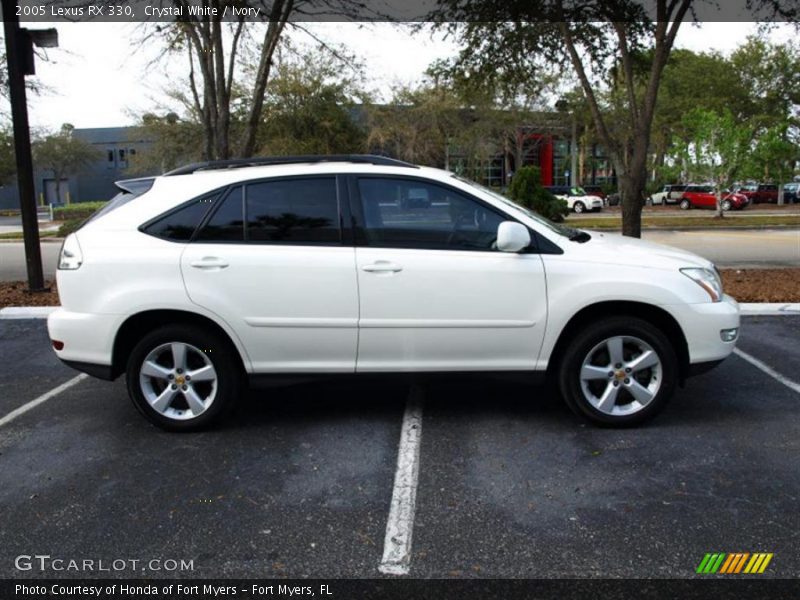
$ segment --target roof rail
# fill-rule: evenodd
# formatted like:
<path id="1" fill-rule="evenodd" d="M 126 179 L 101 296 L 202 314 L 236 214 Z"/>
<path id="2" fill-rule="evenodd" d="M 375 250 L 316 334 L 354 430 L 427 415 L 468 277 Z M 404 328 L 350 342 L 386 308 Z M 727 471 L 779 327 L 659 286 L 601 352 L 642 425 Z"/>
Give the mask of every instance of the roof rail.
<path id="1" fill-rule="evenodd" d="M 340 154 L 338 155 L 311 155 L 289 156 L 261 157 L 215 161 L 210 161 L 194 163 L 175 169 L 164 174 L 166 176 L 183 175 L 205 170 L 216 170 L 260 166 L 332 162 L 344 162 L 412 168 L 420 168 L 407 162 L 382 156 L 362 154 Z"/>

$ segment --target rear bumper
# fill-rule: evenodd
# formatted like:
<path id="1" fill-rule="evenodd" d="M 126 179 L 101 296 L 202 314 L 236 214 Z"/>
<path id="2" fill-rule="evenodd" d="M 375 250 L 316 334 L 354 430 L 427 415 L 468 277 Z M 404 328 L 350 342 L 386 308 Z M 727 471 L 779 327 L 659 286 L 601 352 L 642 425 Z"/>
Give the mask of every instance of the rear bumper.
<path id="1" fill-rule="evenodd" d="M 117 330 L 123 317 L 118 315 L 102 315 L 71 312 L 61 308 L 52 313 L 48 318 L 48 332 L 51 340 L 63 343 L 62 350 L 54 350 L 59 359 L 74 368 L 102 378 L 110 378 L 113 353 L 113 345 Z M 103 377 L 106 369 L 109 377 Z"/>
<path id="2" fill-rule="evenodd" d="M 103 380 L 111 381 L 115 379 L 111 365 L 102 365 L 75 361 L 65 360 L 62 359 L 62 363 L 74 369 Z"/>

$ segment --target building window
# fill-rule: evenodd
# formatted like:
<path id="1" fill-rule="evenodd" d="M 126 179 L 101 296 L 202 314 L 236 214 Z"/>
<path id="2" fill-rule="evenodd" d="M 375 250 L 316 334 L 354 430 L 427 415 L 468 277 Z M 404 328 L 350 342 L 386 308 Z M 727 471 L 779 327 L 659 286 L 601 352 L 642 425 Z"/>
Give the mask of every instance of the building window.
<path id="1" fill-rule="evenodd" d="M 570 142 L 567 140 L 555 140 L 553 143 L 553 185 L 570 185 L 570 179 L 569 172 L 571 160 L 570 153 Z"/>
<path id="2" fill-rule="evenodd" d="M 108 169 L 112 169 L 116 167 L 115 153 L 113 149 L 108 149 L 107 152 L 107 160 L 106 164 Z"/>
<path id="3" fill-rule="evenodd" d="M 120 149 L 118 150 L 119 162 L 119 167 L 121 168 L 125 168 L 128 166 L 127 163 L 127 151 L 124 149 Z"/>

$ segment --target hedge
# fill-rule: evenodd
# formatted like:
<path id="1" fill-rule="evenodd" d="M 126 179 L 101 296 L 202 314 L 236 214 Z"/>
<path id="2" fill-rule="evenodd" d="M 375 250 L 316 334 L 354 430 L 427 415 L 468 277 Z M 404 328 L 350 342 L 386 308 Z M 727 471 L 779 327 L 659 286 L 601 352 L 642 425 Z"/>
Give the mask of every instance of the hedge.
<path id="1" fill-rule="evenodd" d="M 68 219 L 61 225 L 58 231 L 58 237 L 62 238 L 67 236 L 74 232 L 85 222 L 85 218 Z"/>
<path id="2" fill-rule="evenodd" d="M 102 201 L 98 202 L 86 202 L 76 203 L 64 206 L 54 207 L 53 212 L 54 220 L 61 221 L 66 221 L 74 219 L 79 219 L 84 220 L 91 216 L 96 211 L 104 206 L 107 202 Z"/>

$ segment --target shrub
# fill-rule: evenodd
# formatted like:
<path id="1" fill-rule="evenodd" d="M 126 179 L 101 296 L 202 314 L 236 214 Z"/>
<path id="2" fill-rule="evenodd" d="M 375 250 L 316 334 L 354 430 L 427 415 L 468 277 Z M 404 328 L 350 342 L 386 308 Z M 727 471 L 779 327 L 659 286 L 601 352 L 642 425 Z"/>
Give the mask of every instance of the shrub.
<path id="1" fill-rule="evenodd" d="M 105 200 L 100 202 L 82 202 L 58 207 L 54 207 L 53 212 L 54 220 L 63 221 L 74 219 L 87 219 L 95 212 L 106 204 Z"/>
<path id="2" fill-rule="evenodd" d="M 565 216 L 569 213 L 567 202 L 556 197 L 542 187 L 541 182 L 540 171 L 537 167 L 526 166 L 519 169 L 514 175 L 508 190 L 508 194 L 512 201 L 531 210 L 548 219 L 558 222 L 563 221 Z"/>
<path id="3" fill-rule="evenodd" d="M 70 219 L 64 222 L 60 227 L 58 231 L 58 237 L 65 237 L 74 232 L 85 222 L 86 218 L 77 218 L 73 219 Z"/>

